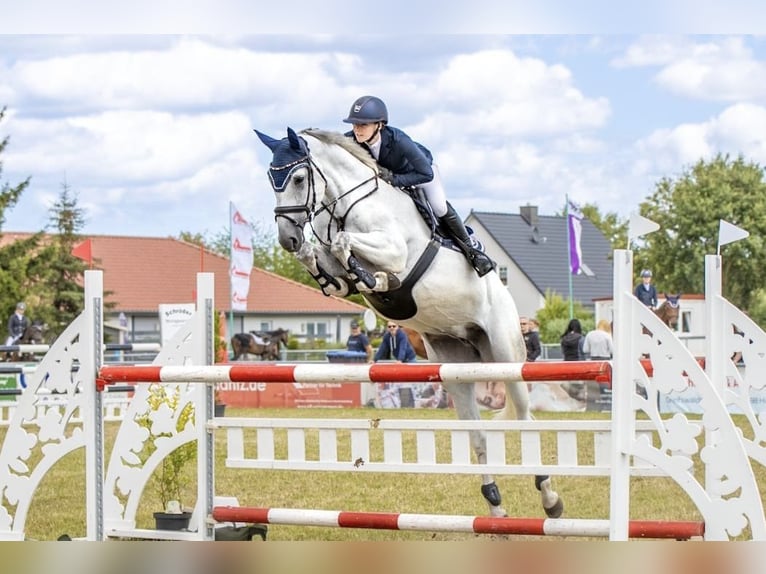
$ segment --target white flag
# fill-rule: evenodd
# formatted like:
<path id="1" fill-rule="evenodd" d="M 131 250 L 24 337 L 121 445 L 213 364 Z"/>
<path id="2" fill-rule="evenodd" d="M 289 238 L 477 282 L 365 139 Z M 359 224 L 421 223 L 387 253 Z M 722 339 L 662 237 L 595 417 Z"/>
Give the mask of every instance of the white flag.
<path id="1" fill-rule="evenodd" d="M 635 239 L 656 231 L 660 228 L 659 224 L 635 213 L 631 213 L 629 218 L 628 235 L 627 248 L 630 249 L 631 242 Z"/>
<path id="2" fill-rule="evenodd" d="M 720 256 L 720 247 L 723 245 L 738 241 L 749 237 L 749 232 L 732 224 L 725 221 L 722 218 L 719 223 L 718 253 Z"/>
<path id="3" fill-rule="evenodd" d="M 251 273 L 253 265 L 252 236 L 252 229 L 250 225 L 230 201 L 230 274 L 231 296 L 231 309 L 243 311 L 247 309 L 247 299 L 249 291 Z"/>

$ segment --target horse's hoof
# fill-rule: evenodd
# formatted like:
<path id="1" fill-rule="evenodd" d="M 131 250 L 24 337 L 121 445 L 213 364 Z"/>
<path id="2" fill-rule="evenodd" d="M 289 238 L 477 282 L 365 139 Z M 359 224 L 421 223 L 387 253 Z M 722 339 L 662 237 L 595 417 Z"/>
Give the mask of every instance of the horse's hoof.
<path id="1" fill-rule="evenodd" d="M 563 514 L 564 506 L 561 497 L 559 497 L 554 505 L 549 508 L 544 508 L 546 515 L 550 518 L 559 518 Z"/>
<path id="2" fill-rule="evenodd" d="M 397 289 L 401 286 L 401 282 L 399 278 L 395 275 L 389 272 L 387 273 L 388 279 L 388 291 L 392 290 Z"/>

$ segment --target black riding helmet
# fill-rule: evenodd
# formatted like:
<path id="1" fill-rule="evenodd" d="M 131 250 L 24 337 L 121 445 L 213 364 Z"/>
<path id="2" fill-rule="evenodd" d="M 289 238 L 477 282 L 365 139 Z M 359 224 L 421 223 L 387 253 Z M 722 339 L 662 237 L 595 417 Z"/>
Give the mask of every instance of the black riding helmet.
<path id="1" fill-rule="evenodd" d="M 367 124 L 379 122 L 388 123 L 388 113 L 385 103 L 378 97 L 366 95 L 361 97 L 354 101 L 351 107 L 347 118 L 343 119 L 342 122 L 353 124 Z"/>

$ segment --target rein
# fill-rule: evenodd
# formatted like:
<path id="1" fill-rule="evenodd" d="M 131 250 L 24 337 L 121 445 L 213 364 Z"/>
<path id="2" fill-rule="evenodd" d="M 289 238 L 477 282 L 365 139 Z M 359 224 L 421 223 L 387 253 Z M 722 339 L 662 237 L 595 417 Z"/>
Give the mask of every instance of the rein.
<path id="1" fill-rule="evenodd" d="M 292 172 L 303 167 L 307 168 L 309 173 L 308 190 L 304 205 L 278 206 L 274 208 L 275 220 L 282 216 L 298 228 L 303 226 L 291 215 L 296 214 L 304 214 L 314 236 L 322 245 L 329 247 L 331 240 L 332 224 L 335 223 L 336 231 L 342 231 L 345 227 L 345 222 L 354 207 L 379 189 L 378 174 L 374 172 L 372 177 L 366 179 L 344 192 L 328 203 L 322 202 L 320 207 L 316 209 L 316 183 L 312 167 L 317 171 L 327 187 L 328 181 L 319 165 L 313 159 L 310 153 L 282 166 L 269 165 L 271 170 L 278 171 L 288 169 Z M 336 209 L 341 200 L 373 181 L 375 182 L 374 187 L 351 203 L 343 214 L 337 214 Z M 324 237 L 318 233 L 314 226 L 314 219 L 323 212 L 327 212 L 329 216 L 327 227 Z M 292 174 L 288 173 L 285 182 L 290 180 Z M 277 190 L 272 177 L 272 187 Z"/>

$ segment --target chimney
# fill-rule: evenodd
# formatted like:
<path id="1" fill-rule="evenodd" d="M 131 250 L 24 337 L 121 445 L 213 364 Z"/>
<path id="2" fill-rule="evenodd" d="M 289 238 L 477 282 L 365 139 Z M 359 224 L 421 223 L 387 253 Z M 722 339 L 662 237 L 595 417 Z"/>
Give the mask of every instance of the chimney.
<path id="1" fill-rule="evenodd" d="M 520 214 L 522 218 L 526 221 L 528 225 L 535 227 L 538 223 L 538 207 L 530 205 L 520 206 Z"/>

